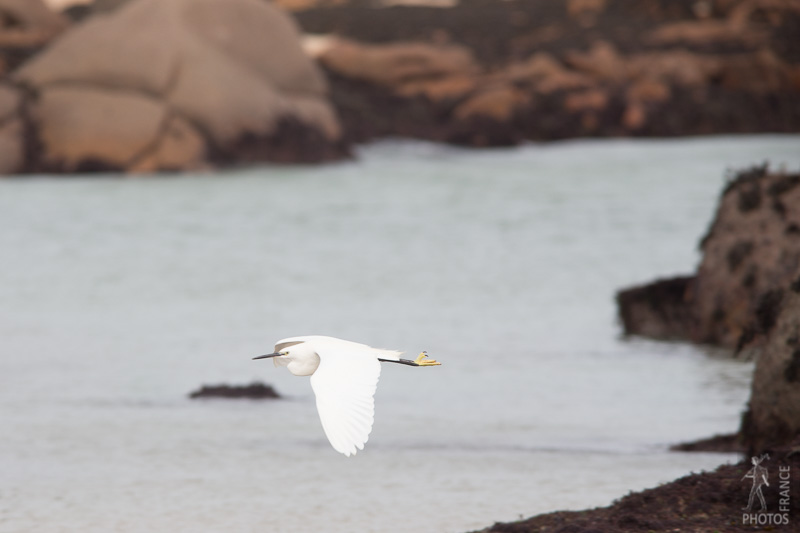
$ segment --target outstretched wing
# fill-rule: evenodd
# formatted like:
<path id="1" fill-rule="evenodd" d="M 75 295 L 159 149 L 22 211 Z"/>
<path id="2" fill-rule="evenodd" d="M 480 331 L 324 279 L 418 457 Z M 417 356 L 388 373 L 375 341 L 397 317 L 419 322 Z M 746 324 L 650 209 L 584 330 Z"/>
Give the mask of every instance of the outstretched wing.
<path id="1" fill-rule="evenodd" d="M 374 397 L 380 373 L 380 364 L 375 354 L 367 350 L 345 346 L 326 346 L 317 350 L 320 361 L 319 366 L 310 379 L 311 385 L 316 397 L 316 404 L 325 434 L 335 450 L 347 456 L 356 454 L 359 449 L 363 450 L 373 426 L 374 416 Z"/>

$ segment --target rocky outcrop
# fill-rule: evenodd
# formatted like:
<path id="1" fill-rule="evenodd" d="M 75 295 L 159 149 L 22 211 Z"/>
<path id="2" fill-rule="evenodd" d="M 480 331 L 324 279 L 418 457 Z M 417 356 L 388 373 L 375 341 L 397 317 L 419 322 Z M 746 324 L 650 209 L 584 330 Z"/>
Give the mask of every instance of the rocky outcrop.
<path id="1" fill-rule="evenodd" d="M 718 436 L 694 442 L 675 445 L 672 450 L 684 451 L 744 452 L 754 455 L 782 447 L 793 441 L 800 442 L 800 268 L 796 277 L 787 289 L 771 291 L 770 298 L 762 302 L 757 325 L 761 342 L 757 355 L 749 402 L 739 430 L 736 434 Z"/>
<path id="2" fill-rule="evenodd" d="M 693 315 L 689 312 L 688 287 L 695 279 L 692 275 L 655 281 L 643 286 L 638 286 L 620 291 L 616 297 L 621 321 L 627 334 L 634 334 L 661 340 L 687 340 L 693 325 Z"/>
<path id="3" fill-rule="evenodd" d="M 621 320 L 627 333 L 663 339 L 676 339 L 715 345 L 747 352 L 757 358 L 750 400 L 739 434 L 730 441 L 741 444 L 755 454 L 800 437 L 800 174 L 769 172 L 765 165 L 741 172 L 729 183 L 723 192 L 716 215 L 707 235 L 701 241 L 703 256 L 695 276 L 664 280 L 622 291 L 617 296 Z"/>
<path id="4" fill-rule="evenodd" d="M 255 382 L 248 385 L 205 385 L 189 394 L 189 398 L 193 399 L 214 398 L 243 399 L 270 399 L 281 398 L 272 386 L 259 382 Z"/>
<path id="5" fill-rule="evenodd" d="M 575 0 L 566 4 L 541 0 L 519 0 L 511 3 L 462 0 L 449 8 L 394 6 L 381 8 L 358 0 L 312 3 L 295 6 L 297 19 L 307 32 L 326 35 L 331 48 L 317 56 L 331 78 L 333 99 L 348 133 L 356 142 L 383 136 L 409 136 L 476 146 L 513 144 L 527 139 L 540 140 L 593 136 L 663 136 L 733 132 L 800 131 L 800 46 L 790 37 L 800 25 L 800 15 L 792 2 L 735 0 L 718 6 L 700 2 L 630 2 L 623 0 Z"/>
<path id="6" fill-rule="evenodd" d="M 800 109 L 790 97 L 800 95 L 800 67 L 785 63 L 768 51 L 726 56 L 692 53 L 682 50 L 644 52 L 622 56 L 610 42 L 598 41 L 586 52 L 570 51 L 560 60 L 544 51 L 495 70 L 477 64 L 464 47 L 406 43 L 368 45 L 351 42 L 333 47 L 318 57 L 333 79 L 334 100 L 346 122 L 357 122 L 356 131 L 363 130 L 362 124 L 380 122 L 387 91 L 401 109 L 423 108 L 434 126 L 421 132 L 423 138 L 483 146 L 482 132 L 501 131 L 490 144 L 511 144 L 526 139 L 544 140 L 576 136 L 657 135 L 701 134 L 722 131 L 745 131 L 761 120 L 746 108 L 731 115 L 709 101 L 731 91 L 750 98 L 781 94 L 777 101 L 783 113 L 770 116 L 766 129 L 779 131 L 800 129 Z M 445 59 L 456 51 L 463 60 L 450 63 Z M 403 69 L 395 68 L 396 62 L 405 60 Z M 408 50 L 408 57 L 395 53 Z M 465 130 L 477 134 L 464 137 Z M 408 129 L 399 124 L 397 130 Z"/>
<path id="7" fill-rule="evenodd" d="M 739 173 L 724 190 L 714 221 L 701 243 L 703 257 L 696 275 L 666 283 L 662 281 L 620 292 L 617 298 L 622 322 L 626 333 L 712 344 L 729 348 L 754 349 L 762 344 L 775 319 L 775 300 L 793 281 L 800 266 L 800 175 L 768 171 L 766 165 Z"/>
<path id="8" fill-rule="evenodd" d="M 217 163 L 260 161 L 318 161 L 346 156 L 338 119 L 326 96 L 327 85 L 321 73 L 303 52 L 295 24 L 272 4 L 255 0 L 133 0 L 106 15 L 97 15 L 71 30 L 15 72 L 11 81 L 24 90 L 24 107 L 35 152 L 19 171 L 67 172 L 106 169 L 140 172 L 194 169 Z"/>
<path id="9" fill-rule="evenodd" d="M 776 292 L 772 298 L 772 307 L 763 311 L 769 314 L 768 323 L 761 326 L 769 328 L 766 340 L 757 360 L 748 410 L 743 418 L 741 432 L 742 438 L 752 453 L 758 453 L 786 443 L 800 435 L 800 268 L 796 278 L 787 290 Z"/>
<path id="10" fill-rule="evenodd" d="M 505 123 L 528 103 L 528 97 L 514 86 L 507 76 L 487 74 L 476 61 L 470 50 L 462 46 L 407 42 L 378 45 L 370 45 L 340 38 L 331 37 L 307 42 L 307 48 L 326 70 L 333 81 L 334 89 L 332 97 L 353 141 L 363 141 L 386 135 L 399 135 L 424 138 L 446 142 L 459 142 L 459 136 L 468 131 L 480 136 L 469 143 L 477 145 L 508 144 L 505 132 L 498 139 L 493 136 L 490 128 L 475 128 L 476 123 Z M 514 74 L 520 76 L 519 68 Z"/>
<path id="11" fill-rule="evenodd" d="M 703 257 L 694 282 L 691 287 L 691 304 L 697 324 L 691 340 L 729 347 L 745 346 L 754 334 L 768 330 L 773 320 L 770 309 L 775 295 L 789 286 L 800 266 L 800 174 L 769 173 L 765 165 L 740 173 L 724 191 L 714 220 L 708 233 L 701 242 Z"/>
<path id="12" fill-rule="evenodd" d="M 308 37 L 304 43 L 328 78 L 328 85 L 295 45 L 297 30 L 271 3 L 260 0 L 100 0 L 68 10 L 71 17 L 86 20 L 14 75 L 25 90 L 24 117 L 49 122 L 40 129 L 36 122 L 25 127 L 25 171 L 113 168 L 135 171 L 258 161 L 322 161 L 343 156 L 351 144 L 383 137 L 410 137 L 474 146 L 491 146 L 576 137 L 701 135 L 707 133 L 800 132 L 800 13 L 794 0 L 728 0 L 724 2 L 601 0 L 487 2 L 483 0 L 447 0 L 421 5 L 395 0 L 282 0 Z M 91 104 L 76 93 L 44 94 L 66 83 L 102 93 L 101 108 L 85 112 L 88 121 L 95 120 L 112 105 L 128 118 L 142 110 L 142 120 L 127 133 L 133 140 L 125 151 L 108 140 L 69 139 L 68 146 L 54 148 L 67 118 L 83 114 L 58 108 Z M 95 146 L 78 157 L 78 146 Z M 90 122 L 76 131 L 94 130 Z"/>

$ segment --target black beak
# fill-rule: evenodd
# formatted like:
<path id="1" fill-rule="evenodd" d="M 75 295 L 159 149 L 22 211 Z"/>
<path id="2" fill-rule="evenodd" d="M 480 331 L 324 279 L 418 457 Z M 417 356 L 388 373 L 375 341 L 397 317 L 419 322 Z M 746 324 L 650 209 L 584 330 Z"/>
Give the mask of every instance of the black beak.
<path id="1" fill-rule="evenodd" d="M 277 353 L 274 353 L 263 355 L 258 356 L 253 358 L 253 360 L 268 358 L 276 357 L 281 355 L 281 353 Z"/>

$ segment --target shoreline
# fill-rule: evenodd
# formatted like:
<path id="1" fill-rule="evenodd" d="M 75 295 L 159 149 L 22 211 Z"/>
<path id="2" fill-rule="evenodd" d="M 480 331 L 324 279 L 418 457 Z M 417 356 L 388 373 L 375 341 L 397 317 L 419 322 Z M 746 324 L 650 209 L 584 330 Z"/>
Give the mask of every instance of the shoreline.
<path id="1" fill-rule="evenodd" d="M 744 477 L 752 467 L 747 458 L 733 464 L 724 464 L 709 472 L 692 473 L 657 487 L 624 495 L 608 506 L 578 511 L 558 511 L 537 515 L 518 521 L 502 523 L 498 522 L 489 527 L 470 533 L 596 533 L 600 532 L 639 533 L 659 531 L 726 532 L 775 531 L 790 531 L 800 517 L 800 495 L 791 494 L 786 505 L 781 504 L 781 488 L 797 486 L 797 479 L 800 474 L 800 437 L 787 446 L 772 450 L 763 463 L 767 469 L 770 485 L 762 490 L 768 508 L 766 513 L 744 513 L 743 508 L 747 503 L 752 483 Z"/>

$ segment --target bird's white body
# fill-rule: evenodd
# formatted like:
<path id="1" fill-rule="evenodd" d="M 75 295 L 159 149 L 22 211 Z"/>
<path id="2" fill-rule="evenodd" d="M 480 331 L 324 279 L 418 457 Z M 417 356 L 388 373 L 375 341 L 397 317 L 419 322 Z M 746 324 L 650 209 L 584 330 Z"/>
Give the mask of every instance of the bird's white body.
<path id="1" fill-rule="evenodd" d="M 325 434 L 335 450 L 347 456 L 353 455 L 364 448 L 372 428 L 374 420 L 374 396 L 381 369 L 380 361 L 401 362 L 400 356 L 402 352 L 372 348 L 367 345 L 325 336 L 302 336 L 279 340 L 275 347 L 275 354 L 270 354 L 276 366 L 285 366 L 292 374 L 300 376 L 311 376 L 310 381 L 316 397 L 316 404 Z M 416 363 L 403 360 L 407 364 L 422 366 L 439 363 L 429 360 L 419 364 L 423 357 L 422 353 Z"/>
<path id="2" fill-rule="evenodd" d="M 298 376 L 306 376 L 314 374 L 320 364 L 319 350 L 326 351 L 330 350 L 339 351 L 343 350 L 355 357 L 362 356 L 372 356 L 377 362 L 377 358 L 398 361 L 403 352 L 373 348 L 368 345 L 326 336 L 303 336 L 289 338 L 281 340 L 276 343 L 275 351 L 279 352 L 287 348 L 292 348 L 286 356 L 277 357 L 273 359 L 275 366 L 286 366 L 291 373 Z"/>

